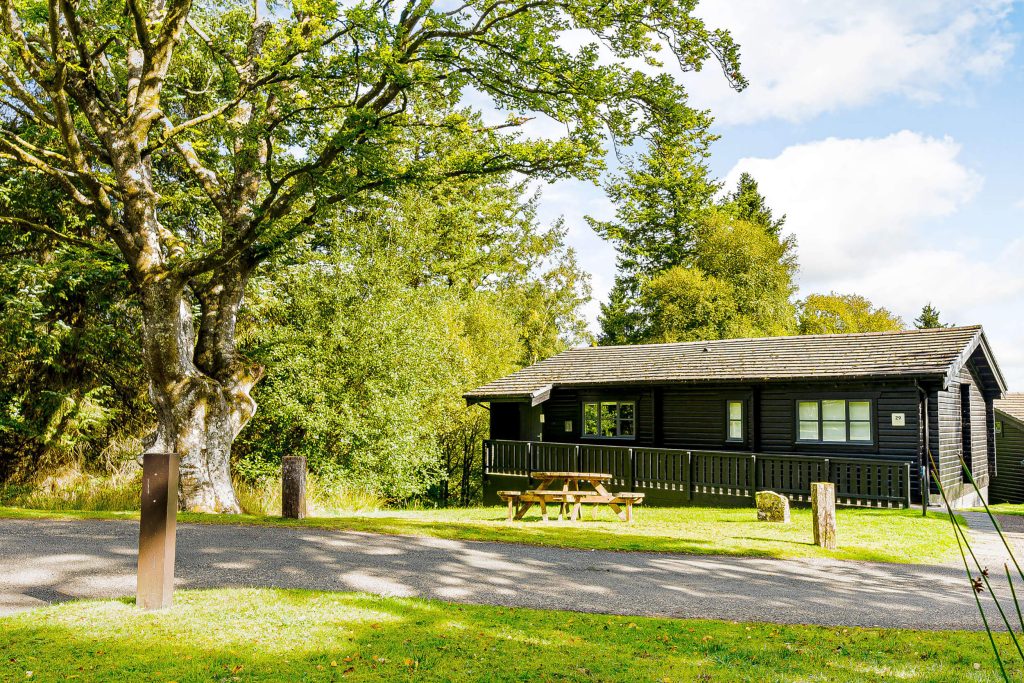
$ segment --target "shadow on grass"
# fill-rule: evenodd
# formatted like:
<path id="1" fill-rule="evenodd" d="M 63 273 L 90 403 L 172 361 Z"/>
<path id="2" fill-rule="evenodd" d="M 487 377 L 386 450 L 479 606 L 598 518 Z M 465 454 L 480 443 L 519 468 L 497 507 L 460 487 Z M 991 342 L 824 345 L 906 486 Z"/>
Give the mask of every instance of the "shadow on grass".
<path id="1" fill-rule="evenodd" d="M 487 509 L 456 512 L 469 518 L 451 519 L 426 511 L 414 518 L 413 513 L 314 518 L 299 520 L 249 515 L 215 515 L 179 513 L 178 520 L 182 523 L 306 528 L 406 536 L 426 536 L 456 541 L 480 541 L 525 544 L 576 549 L 737 556 L 780 559 L 810 557 L 902 563 L 940 563 L 950 558 L 955 548 L 946 533 L 932 534 L 932 525 L 941 518 L 937 515 L 923 522 L 918 517 L 908 518 L 907 511 L 879 510 L 842 511 L 841 528 L 855 528 L 859 533 L 841 537 L 839 551 L 827 552 L 810 543 L 810 523 L 801 528 L 802 519 L 776 530 L 776 535 L 743 533 L 745 524 L 752 532 L 759 522 L 732 517 L 733 511 L 698 508 L 671 510 L 652 508 L 632 526 L 613 518 L 567 522 L 541 522 L 538 515 L 508 524 L 503 508 L 493 508 L 493 517 Z M 30 519 L 138 519 L 138 513 L 66 512 L 0 508 L 0 517 Z M 901 538 L 900 544 L 891 543 L 892 538 Z"/>
<path id="2" fill-rule="evenodd" d="M 140 613 L 130 601 L 82 602 L 39 610 L 0 621 L 0 680 L 39 680 L 144 680 L 313 680 L 521 681 L 530 680 L 721 680 L 938 681 L 995 680 L 984 634 L 844 629 L 623 617 L 461 605 L 413 599 L 382 598 L 348 593 L 241 589 L 208 591 L 179 591 L 175 608 L 157 613 Z"/>

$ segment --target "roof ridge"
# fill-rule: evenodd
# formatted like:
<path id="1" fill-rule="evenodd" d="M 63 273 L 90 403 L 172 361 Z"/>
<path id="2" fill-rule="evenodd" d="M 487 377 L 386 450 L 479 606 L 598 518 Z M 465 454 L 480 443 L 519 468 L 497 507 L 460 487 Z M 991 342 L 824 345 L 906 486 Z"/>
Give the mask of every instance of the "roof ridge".
<path id="1" fill-rule="evenodd" d="M 697 340 L 676 342 L 661 342 L 647 343 L 581 346 L 568 349 L 552 358 L 570 351 L 581 351 L 591 349 L 617 349 L 643 347 L 672 347 L 692 345 L 761 341 L 782 339 L 801 340 L 876 337 L 885 337 L 905 335 L 948 333 L 962 331 L 972 331 L 976 332 L 983 329 L 983 325 L 979 324 L 937 328 L 911 329 L 893 331 L 845 333 L 829 333 L 809 335 L 781 335 L 754 337 L 743 337 L 720 339 Z"/>

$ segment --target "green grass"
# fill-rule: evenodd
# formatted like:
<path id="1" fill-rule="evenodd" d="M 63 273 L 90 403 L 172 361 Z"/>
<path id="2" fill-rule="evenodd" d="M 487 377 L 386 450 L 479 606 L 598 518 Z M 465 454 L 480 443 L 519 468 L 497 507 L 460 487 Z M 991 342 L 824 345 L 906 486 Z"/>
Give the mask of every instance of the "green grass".
<path id="1" fill-rule="evenodd" d="M 634 524 L 622 524 L 604 508 L 596 521 L 586 520 L 576 523 L 543 522 L 531 514 L 523 521 L 508 523 L 504 507 L 371 512 L 332 517 L 310 518 L 300 521 L 264 516 L 179 514 L 181 522 L 307 527 L 404 535 L 417 535 L 459 540 L 495 541 L 590 549 L 666 552 L 788 558 L 823 557 L 901 563 L 943 563 L 955 559 L 955 541 L 946 515 L 932 512 L 926 519 L 913 510 L 838 509 L 839 550 L 830 552 L 813 545 L 810 512 L 807 508 L 792 509 L 792 522 L 787 525 L 758 522 L 753 508 L 648 508 L 639 510 Z M 136 518 L 138 513 L 80 512 L 59 512 L 0 507 L 0 517 L 41 518 Z"/>
<path id="2" fill-rule="evenodd" d="M 1000 681 L 985 633 L 838 628 L 625 617 L 450 604 L 436 601 L 376 597 L 359 594 L 262 589 L 235 589 L 208 591 L 178 591 L 173 609 L 143 614 L 129 600 L 68 603 L 0 619 L 0 681 L 335 681 L 832 681 Z M 1010 672 L 1015 681 L 1024 673 L 1018 663 Z"/>
<path id="3" fill-rule="evenodd" d="M 989 508 L 993 514 L 1015 516 L 1024 516 L 1024 504 L 999 503 L 997 504 L 990 504 Z M 984 511 L 984 508 L 975 508 L 974 511 Z"/>

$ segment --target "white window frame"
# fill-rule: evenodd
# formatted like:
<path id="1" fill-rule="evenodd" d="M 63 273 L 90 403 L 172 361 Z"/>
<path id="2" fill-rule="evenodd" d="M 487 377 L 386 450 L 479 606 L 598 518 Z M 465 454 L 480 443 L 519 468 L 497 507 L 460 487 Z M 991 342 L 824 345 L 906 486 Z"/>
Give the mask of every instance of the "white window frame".
<path id="1" fill-rule="evenodd" d="M 731 443 L 744 443 L 746 440 L 746 401 L 739 399 L 731 399 L 726 401 L 726 442 Z M 740 415 L 738 419 L 732 417 L 732 407 L 736 405 L 740 405 Z M 732 428 L 734 423 L 739 423 L 739 437 L 732 437 Z"/>
<path id="2" fill-rule="evenodd" d="M 808 398 L 796 400 L 796 407 L 795 442 L 799 444 L 809 444 L 835 446 L 875 446 L 876 438 L 874 400 L 869 398 Z M 830 402 L 843 402 L 843 420 L 825 420 L 825 404 Z M 842 440 L 825 438 L 825 423 L 843 423 L 844 428 Z M 857 420 L 851 419 L 851 404 L 867 404 L 868 416 L 867 420 Z M 866 425 L 868 429 L 868 439 L 855 439 L 851 437 L 851 424 Z M 814 404 L 816 408 L 816 419 L 802 419 L 801 410 L 803 404 Z M 803 437 L 803 427 L 814 423 L 816 431 L 816 437 L 812 439 Z"/>
<path id="3" fill-rule="evenodd" d="M 635 400 L 603 400 L 589 400 L 582 403 L 581 437 L 587 439 L 602 439 L 635 440 L 637 431 L 637 412 Z M 614 435 L 605 435 L 605 406 L 615 405 L 615 414 L 612 426 L 614 430 Z M 597 413 L 597 433 L 588 432 L 587 411 L 589 406 L 595 406 Z M 622 407 L 629 405 L 632 410 L 632 418 L 622 418 Z M 627 422 L 632 424 L 632 434 L 622 435 L 622 425 Z"/>

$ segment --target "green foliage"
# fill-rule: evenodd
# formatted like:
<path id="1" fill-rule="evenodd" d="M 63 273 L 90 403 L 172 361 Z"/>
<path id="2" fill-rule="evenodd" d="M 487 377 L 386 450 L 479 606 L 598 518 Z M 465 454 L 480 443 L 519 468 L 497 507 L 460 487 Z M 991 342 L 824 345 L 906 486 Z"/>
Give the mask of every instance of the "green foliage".
<path id="1" fill-rule="evenodd" d="M 139 316 L 128 295 L 122 267 L 79 248 L 20 238 L 7 242 L 22 249 L 0 260 L 0 478 L 25 478 L 37 472 L 71 464 L 101 465 L 104 448 L 121 434 L 129 433 L 148 417 L 148 409 L 136 343 Z"/>
<path id="2" fill-rule="evenodd" d="M 785 217 L 775 220 L 752 175 L 742 174 L 735 190 L 717 202 L 713 199 L 721 186 L 710 177 L 706 162 L 709 144 L 715 139 L 707 130 L 710 119 L 705 117 L 685 135 L 658 135 L 624 172 L 607 183 L 608 194 L 617 205 L 615 221 L 589 221 L 597 232 L 613 242 L 618 252 L 618 273 L 608 301 L 601 306 L 601 343 L 614 344 L 788 334 L 794 333 L 794 309 L 790 300 L 796 268 L 794 239 L 780 236 Z"/>
<path id="3" fill-rule="evenodd" d="M 772 210 L 767 204 L 766 200 L 760 193 L 757 182 L 751 174 L 743 172 L 740 176 L 735 190 L 727 195 L 723 203 L 723 207 L 734 211 L 737 218 L 759 225 L 772 235 L 779 236 L 786 220 L 785 215 L 777 219 L 773 218 Z"/>
<path id="4" fill-rule="evenodd" d="M 905 328 L 904 322 L 897 316 L 883 307 L 874 307 L 871 302 L 862 296 L 854 294 L 843 295 L 833 292 L 829 294 L 811 294 L 800 304 L 799 323 L 800 334 L 833 334 L 871 332 L 899 331 Z"/>
<path id="5" fill-rule="evenodd" d="M 790 300 L 795 288 L 792 281 L 796 268 L 793 239 L 781 240 L 756 224 L 731 218 L 723 214 L 715 214 L 696 230 L 692 251 L 682 264 L 659 273 L 641 285 L 640 306 L 646 312 L 647 324 L 642 341 L 661 342 L 785 335 L 794 333 L 794 308 Z"/>
<path id="6" fill-rule="evenodd" d="M 914 320 L 914 324 L 917 329 L 929 329 L 950 327 L 952 325 L 941 322 L 940 312 L 930 302 L 922 308 L 921 313 L 918 318 Z"/>
<path id="7" fill-rule="evenodd" d="M 608 304 L 603 304 L 600 319 L 602 344 L 636 343 L 646 336 L 645 312 L 639 304 L 640 284 L 643 278 L 683 263 L 693 250 L 694 232 L 712 209 L 712 200 L 720 186 L 710 177 L 706 162 L 708 146 L 715 138 L 709 133 L 710 116 L 695 113 L 692 124 L 687 131 L 656 134 L 645 151 L 627 161 L 624 171 L 611 177 L 605 184 L 607 194 L 617 207 L 614 221 L 587 220 L 596 232 L 612 242 L 618 251 L 618 271 Z"/>
<path id="8" fill-rule="evenodd" d="M 236 470 L 251 481 L 277 473 L 281 455 L 306 455 L 312 470 L 326 480 L 343 481 L 392 501 L 427 495 L 437 502 L 467 504 L 478 496 L 480 440 L 487 435 L 487 411 L 465 406 L 463 392 L 579 341 L 584 330 L 579 308 L 589 294 L 559 225 L 543 232 L 535 222 L 535 199 L 522 199 L 520 186 L 469 180 L 456 188 L 442 187 L 425 194 L 409 192 L 337 217 L 338 244 L 324 249 L 313 247 L 295 257 L 294 262 L 255 278 L 241 333 L 245 353 L 269 366 L 268 375 L 254 393 L 261 408 L 238 441 Z"/>

